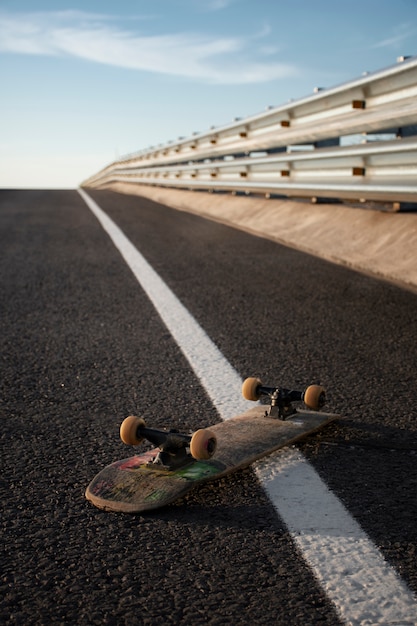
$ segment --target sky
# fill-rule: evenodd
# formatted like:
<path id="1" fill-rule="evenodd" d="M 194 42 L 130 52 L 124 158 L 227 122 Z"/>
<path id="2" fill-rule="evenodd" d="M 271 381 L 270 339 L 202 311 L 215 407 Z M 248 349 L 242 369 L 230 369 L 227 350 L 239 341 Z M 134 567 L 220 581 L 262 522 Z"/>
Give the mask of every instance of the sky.
<path id="1" fill-rule="evenodd" d="M 76 188 L 86 179 L 121 156 L 230 123 L 236 117 L 245 117 L 311 94 L 315 87 L 331 87 L 395 64 L 399 56 L 417 55 L 417 0 L 227 0 L 44 0 L 0 0 L 0 188 Z"/>

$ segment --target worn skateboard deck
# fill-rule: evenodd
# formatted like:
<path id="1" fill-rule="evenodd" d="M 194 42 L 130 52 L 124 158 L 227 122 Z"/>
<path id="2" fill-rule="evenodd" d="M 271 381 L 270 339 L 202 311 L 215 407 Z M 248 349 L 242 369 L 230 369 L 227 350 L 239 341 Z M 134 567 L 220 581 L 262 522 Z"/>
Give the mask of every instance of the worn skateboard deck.
<path id="1" fill-rule="evenodd" d="M 280 448 L 291 444 L 323 427 L 337 417 L 337 415 L 307 410 L 300 410 L 284 421 L 275 418 L 265 417 L 265 406 L 259 405 L 243 414 L 210 427 L 210 431 L 217 436 L 217 447 L 214 456 L 207 460 L 196 460 L 191 458 L 188 464 L 177 469 L 167 470 L 151 464 L 153 459 L 158 453 L 157 449 L 113 463 L 102 470 L 92 481 L 86 489 L 86 498 L 96 506 L 104 510 L 124 512 L 143 512 L 163 507 L 182 497 L 197 484 L 223 476 L 231 472 L 244 467 Z"/>

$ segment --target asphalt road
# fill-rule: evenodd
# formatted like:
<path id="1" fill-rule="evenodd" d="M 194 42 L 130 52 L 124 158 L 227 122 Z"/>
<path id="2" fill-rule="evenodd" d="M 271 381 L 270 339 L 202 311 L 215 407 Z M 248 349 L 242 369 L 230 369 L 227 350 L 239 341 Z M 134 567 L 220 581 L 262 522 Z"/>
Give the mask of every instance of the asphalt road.
<path id="1" fill-rule="evenodd" d="M 149 425 L 197 429 L 220 419 L 182 353 L 115 247 L 76 191 L 1 191 L 0 196 L 0 363 L 2 546 L 1 621 L 6 624 L 223 624 L 332 625 L 343 623 L 250 468 L 200 488 L 175 505 L 143 517 L 100 512 L 84 499 L 85 486 L 103 466 L 127 454 L 117 435 L 121 420 L 130 413 L 143 415 Z M 413 593 L 417 593 L 417 429 L 415 396 L 417 361 L 416 294 L 268 241 L 140 198 L 95 191 L 90 194 L 119 226 L 205 330 L 240 376 L 260 375 L 265 382 L 298 388 L 319 380 L 328 388 L 328 409 L 344 417 L 298 447 Z"/>

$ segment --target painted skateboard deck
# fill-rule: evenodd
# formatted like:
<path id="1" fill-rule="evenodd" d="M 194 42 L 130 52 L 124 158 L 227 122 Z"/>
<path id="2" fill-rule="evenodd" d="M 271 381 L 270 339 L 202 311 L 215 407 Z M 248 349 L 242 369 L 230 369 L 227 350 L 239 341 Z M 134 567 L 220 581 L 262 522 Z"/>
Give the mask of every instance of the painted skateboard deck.
<path id="1" fill-rule="evenodd" d="M 258 405 L 243 414 L 210 427 L 210 431 L 218 441 L 213 455 L 210 459 L 196 460 L 190 456 L 189 461 L 182 466 L 174 469 L 163 468 L 152 463 L 160 449 L 155 449 L 111 464 L 98 473 L 86 489 L 86 498 L 99 508 L 110 511 L 127 512 L 145 512 L 165 506 L 182 497 L 197 484 L 219 478 L 229 473 L 244 467 L 282 447 L 289 445 L 322 428 L 338 416 L 333 414 L 308 410 L 298 410 L 284 420 L 266 415 L 268 406 Z"/>

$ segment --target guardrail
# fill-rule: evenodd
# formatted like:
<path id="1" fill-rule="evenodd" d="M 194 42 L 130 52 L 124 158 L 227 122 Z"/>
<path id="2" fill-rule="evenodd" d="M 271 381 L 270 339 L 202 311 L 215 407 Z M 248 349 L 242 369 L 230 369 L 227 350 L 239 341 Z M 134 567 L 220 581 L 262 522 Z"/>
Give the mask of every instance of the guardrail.
<path id="1" fill-rule="evenodd" d="M 98 183 L 125 182 L 193 189 L 206 189 L 296 195 L 351 198 L 353 194 L 360 198 L 412 202 L 417 196 L 417 136 L 393 142 L 380 142 L 364 145 L 325 149 L 295 153 L 281 153 L 277 155 L 189 164 L 156 167 L 116 169 L 99 178 Z"/>
<path id="2" fill-rule="evenodd" d="M 327 90 L 319 90 L 313 95 L 206 132 L 123 157 L 87 180 L 83 185 L 96 187 L 117 182 L 125 182 L 195 189 L 241 191 L 268 194 L 417 203 L 417 57 L 402 60 L 394 66 Z M 359 145 L 344 145 L 356 134 L 362 134 L 367 139 L 387 133 L 391 140 Z"/>

